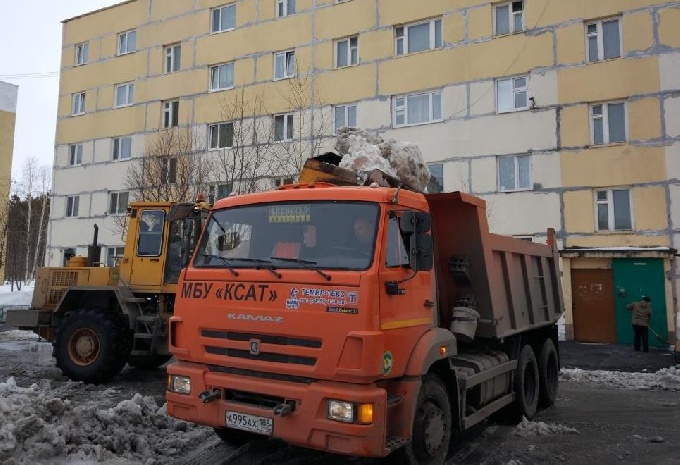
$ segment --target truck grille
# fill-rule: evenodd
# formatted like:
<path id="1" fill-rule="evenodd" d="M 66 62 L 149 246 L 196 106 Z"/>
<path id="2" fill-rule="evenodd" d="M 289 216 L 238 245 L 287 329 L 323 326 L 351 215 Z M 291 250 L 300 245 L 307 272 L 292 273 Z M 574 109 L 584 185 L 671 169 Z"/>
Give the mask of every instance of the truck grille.
<path id="1" fill-rule="evenodd" d="M 288 346 L 293 346 L 320 349 L 323 346 L 321 340 L 268 335 L 249 333 L 232 332 L 211 330 L 201 330 L 201 336 L 208 338 L 223 339 L 240 342 L 247 342 L 253 339 L 257 339 L 262 343 L 275 345 Z"/>
<path id="2" fill-rule="evenodd" d="M 73 286 L 77 284 L 79 275 L 78 271 L 52 270 L 50 274 L 47 301 L 47 305 L 57 305 L 68 287 Z"/>
<path id="3" fill-rule="evenodd" d="M 291 364 L 297 364 L 311 366 L 315 364 L 317 359 L 315 357 L 297 356 L 276 353 L 268 352 L 262 352 L 258 355 L 254 355 L 246 350 L 210 346 L 206 346 L 205 349 L 207 353 L 245 359 L 249 360 L 262 361 Z"/>

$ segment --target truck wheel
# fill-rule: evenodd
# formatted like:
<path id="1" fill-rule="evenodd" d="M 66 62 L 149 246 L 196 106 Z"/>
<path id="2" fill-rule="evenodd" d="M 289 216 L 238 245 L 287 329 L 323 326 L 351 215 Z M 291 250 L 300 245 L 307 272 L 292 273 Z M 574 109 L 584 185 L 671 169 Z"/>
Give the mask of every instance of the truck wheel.
<path id="1" fill-rule="evenodd" d="M 257 434 L 230 428 L 214 428 L 216 435 L 226 444 L 237 446 L 241 446 L 251 441 L 264 438 Z"/>
<path id="2" fill-rule="evenodd" d="M 524 415 L 530 421 L 534 416 L 537 410 L 539 395 L 539 372 L 535 355 L 531 346 L 527 344 L 522 349 L 519 356 L 517 368 L 515 372 L 514 387 L 516 396 L 515 415 L 518 423 Z"/>
<path id="3" fill-rule="evenodd" d="M 540 385 L 539 405 L 542 407 L 548 407 L 554 404 L 557 396 L 559 380 L 559 368 L 558 355 L 554 343 L 551 339 L 547 339 L 543 344 L 539 357 L 538 362 Z"/>
<path id="4" fill-rule="evenodd" d="M 446 389 L 440 378 L 432 374 L 427 374 L 423 379 L 417 402 L 412 431 L 411 442 L 395 453 L 390 463 L 397 463 L 401 465 L 443 465 L 446 459 L 452 435 L 452 415 L 449 397 Z"/>
<path id="5" fill-rule="evenodd" d="M 140 369 L 155 369 L 159 367 L 171 359 L 172 355 L 153 354 L 151 355 L 142 356 L 140 355 L 130 355 L 127 363 L 132 367 Z"/>
<path id="6" fill-rule="evenodd" d="M 71 380 L 97 384 L 107 382 L 119 373 L 125 365 L 130 349 L 128 331 L 121 317 L 107 310 L 91 309 L 80 309 L 68 313 L 57 329 L 55 344 L 55 354 L 57 365 L 65 376 Z"/>

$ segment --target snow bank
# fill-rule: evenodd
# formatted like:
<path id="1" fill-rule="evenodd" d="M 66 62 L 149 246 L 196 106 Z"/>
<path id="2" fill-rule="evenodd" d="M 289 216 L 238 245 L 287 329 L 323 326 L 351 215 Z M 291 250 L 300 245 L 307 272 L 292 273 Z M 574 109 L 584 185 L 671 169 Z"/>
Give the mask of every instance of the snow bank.
<path id="1" fill-rule="evenodd" d="M 562 369 L 560 372 L 560 379 L 564 381 L 569 381 L 588 384 L 594 384 L 602 387 L 639 390 L 657 389 L 662 390 L 680 391 L 680 366 L 662 369 L 654 373 L 635 373 L 604 371 L 600 370 L 588 371 L 580 369 Z"/>
<path id="2" fill-rule="evenodd" d="M 352 128 L 344 128 L 339 131 L 335 146 L 336 151 L 343 157 L 339 166 L 357 172 L 369 172 L 378 169 L 421 191 L 426 190 L 430 177 L 430 173 L 419 148 L 414 144 L 392 140 L 385 141 L 381 138 L 370 134 L 366 131 Z"/>
<path id="3" fill-rule="evenodd" d="M 525 416 L 517 427 L 515 434 L 522 437 L 541 436 L 548 436 L 566 434 L 580 434 L 578 430 L 561 424 L 538 422 L 529 421 Z"/>
<path id="4" fill-rule="evenodd" d="M 31 331 L 17 330 L 9 330 L 0 332 L 0 342 L 6 342 L 25 341 L 38 340 L 39 336 Z"/>
<path id="5" fill-rule="evenodd" d="M 104 390 L 95 400 L 76 405 L 63 397 L 78 397 L 83 388 L 82 383 L 70 382 L 53 389 L 49 380 L 44 380 L 27 388 L 18 387 L 13 377 L 0 385 L 0 463 L 15 464 L 52 464 L 92 461 L 110 463 L 143 463 L 151 465 L 181 454 L 209 436 L 210 430 L 171 418 L 165 413 L 165 406 L 159 406 L 152 397 L 135 394 L 132 399 L 124 400 L 109 408 L 104 407 L 118 393 L 113 389 Z"/>

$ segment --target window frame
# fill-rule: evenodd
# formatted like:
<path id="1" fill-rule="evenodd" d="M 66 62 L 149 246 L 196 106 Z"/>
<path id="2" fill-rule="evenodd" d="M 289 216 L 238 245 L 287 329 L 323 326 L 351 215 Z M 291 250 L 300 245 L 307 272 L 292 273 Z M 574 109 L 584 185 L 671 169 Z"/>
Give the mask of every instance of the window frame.
<path id="1" fill-rule="evenodd" d="M 82 142 L 77 144 L 69 144 L 69 151 L 68 166 L 77 166 L 82 165 L 83 151 L 83 146 Z"/>
<path id="2" fill-rule="evenodd" d="M 526 10 L 525 9 L 526 6 L 524 0 L 512 0 L 494 5 L 493 10 L 493 22 L 494 36 L 500 36 L 520 33 L 526 31 L 525 14 Z M 506 6 L 509 8 L 508 13 L 508 32 L 499 33 L 497 29 L 497 10 Z M 514 18 L 517 14 L 512 9 L 512 5 L 517 1 L 522 1 L 522 7 L 521 13 L 522 19 L 522 26 L 520 30 L 515 30 L 515 25 Z"/>
<path id="3" fill-rule="evenodd" d="M 164 46 L 164 58 L 163 56 L 164 63 L 163 67 L 164 71 L 164 74 L 169 74 L 181 71 L 181 43 L 175 43 Z M 179 53 L 175 52 L 179 49 Z"/>
<path id="4" fill-rule="evenodd" d="M 359 54 L 358 35 L 351 36 L 342 38 L 334 40 L 334 65 L 335 69 L 340 69 L 359 65 L 360 59 Z M 340 43 L 344 43 L 342 42 L 347 42 L 347 55 L 346 57 L 347 61 L 347 65 L 340 65 L 339 62 L 340 54 L 339 49 Z M 354 63 L 352 60 L 352 50 L 356 51 L 355 52 L 356 60 Z M 352 46 L 352 43 L 353 39 L 356 45 Z"/>
<path id="5" fill-rule="evenodd" d="M 428 186 L 433 178 L 437 181 L 441 181 L 441 192 L 437 192 L 437 193 L 441 193 L 445 192 L 444 185 L 444 167 L 445 163 L 441 162 L 430 162 L 432 163 L 427 163 L 428 169 L 430 172 L 430 180 L 428 180 Z M 441 178 L 432 173 L 431 167 L 440 167 L 436 169 L 441 171 Z M 435 193 L 435 192 L 428 192 L 429 193 Z"/>
<path id="6" fill-rule="evenodd" d="M 511 113 L 521 111 L 525 111 L 530 109 L 530 103 L 528 91 L 529 75 L 520 75 L 504 78 L 500 78 L 496 80 L 496 113 L 498 114 Z M 509 110 L 500 110 L 500 87 L 501 83 L 507 82 L 510 81 L 512 88 L 512 96 L 513 108 Z M 516 102 L 515 95 L 524 92 L 525 94 L 526 105 L 523 107 L 515 107 Z M 515 81 L 518 79 L 524 79 L 525 83 L 524 87 L 515 88 Z"/>
<path id="7" fill-rule="evenodd" d="M 177 100 L 170 100 L 162 102 L 162 123 L 161 125 L 163 129 L 168 129 L 179 126 L 179 106 L 180 100 L 176 99 Z M 166 114 L 168 114 L 168 123 L 166 126 Z"/>
<path id="8" fill-rule="evenodd" d="M 341 104 L 333 106 L 333 123 L 334 133 L 337 134 L 339 129 L 343 127 L 358 127 L 358 103 L 350 103 L 348 104 Z M 337 121 L 337 110 L 342 108 L 343 112 L 343 125 L 338 126 Z M 353 125 L 350 124 L 350 108 L 354 107 L 354 114 L 355 124 Z"/>
<path id="9" fill-rule="evenodd" d="M 132 136 L 121 136 L 112 138 L 112 161 L 119 161 L 128 160 L 132 158 Z M 123 157 L 123 146 L 124 148 L 123 140 L 129 140 L 129 148 L 130 148 L 128 156 Z"/>
<path id="10" fill-rule="evenodd" d="M 75 195 L 73 196 L 66 196 L 65 215 L 66 218 L 79 218 L 79 203 L 80 195 Z"/>
<path id="11" fill-rule="evenodd" d="M 596 232 L 604 232 L 608 233 L 617 232 L 623 232 L 623 233 L 635 231 L 635 224 L 633 198 L 633 189 L 626 187 L 620 187 L 622 188 L 594 189 L 594 224 Z M 630 229 L 616 229 L 614 191 L 628 191 L 628 207 L 629 213 Z M 606 204 L 608 209 L 607 229 L 601 229 L 599 225 L 599 205 Z M 607 196 L 607 200 L 599 200 L 597 194 L 601 192 L 606 192 Z"/>
<path id="12" fill-rule="evenodd" d="M 108 267 L 112 267 L 116 265 L 116 257 L 122 258 L 124 256 L 125 246 L 106 246 L 106 260 L 107 260 L 106 264 Z M 114 260 L 110 263 L 108 260 L 110 255 L 109 252 L 112 251 L 111 258 Z M 119 250 L 122 253 L 118 254 Z"/>
<path id="13" fill-rule="evenodd" d="M 296 68 L 297 64 L 296 59 L 295 49 L 289 49 L 273 53 L 274 62 L 273 75 L 273 80 L 276 81 L 294 78 L 296 75 Z M 284 61 L 284 75 L 281 77 L 277 77 L 277 66 L 276 68 L 277 57 L 283 55 Z M 288 69 L 288 54 L 292 54 L 293 60 L 293 67 L 292 71 Z M 290 72 L 293 74 L 288 74 Z"/>
<path id="14" fill-rule="evenodd" d="M 210 9 L 210 34 L 217 34 L 234 30 L 236 27 L 236 2 L 230 3 L 215 7 Z M 224 11 L 232 7 L 234 11 L 234 22 L 233 26 L 222 29 Z M 215 30 L 215 11 L 219 11 L 220 18 L 219 19 L 219 28 Z"/>
<path id="15" fill-rule="evenodd" d="M 619 59 L 623 57 L 623 45 L 622 24 L 621 17 L 612 17 L 595 20 L 596 21 L 588 21 L 584 23 L 585 37 L 585 55 L 586 63 L 596 63 L 611 60 Z M 604 57 L 604 23 L 612 22 L 617 21 L 619 37 L 618 52 L 618 56 L 607 58 Z M 589 38 L 594 35 L 588 32 L 588 27 L 592 25 L 596 25 L 596 31 L 595 35 L 597 39 L 597 57 L 594 61 L 590 59 L 590 43 Z"/>
<path id="16" fill-rule="evenodd" d="M 394 26 L 394 56 L 404 56 L 414 53 L 418 53 L 435 50 L 444 47 L 443 30 L 443 19 L 440 15 L 439 17 L 431 18 L 420 21 L 404 24 Z M 429 24 L 429 45 L 428 49 L 411 52 L 408 48 L 408 32 L 411 27 L 416 27 L 424 24 Z M 440 36 L 440 44 L 436 44 L 436 23 L 439 22 Z M 399 40 L 402 40 L 402 53 L 399 53 Z M 398 29 L 402 29 L 402 35 L 398 36 Z"/>
<path id="17" fill-rule="evenodd" d="M 627 104 L 625 101 L 609 101 L 607 102 L 590 103 L 588 107 L 589 115 L 590 137 L 590 142 L 591 146 L 600 147 L 615 144 L 624 144 L 628 142 L 629 138 L 629 122 Z M 611 142 L 610 137 L 609 114 L 609 105 L 611 105 L 622 104 L 624 113 L 623 117 L 624 121 L 624 140 Z M 603 142 L 599 143 L 595 142 L 595 119 L 602 119 L 603 121 Z M 602 114 L 597 117 L 593 113 L 593 109 L 598 106 L 602 107 Z"/>
<path id="18" fill-rule="evenodd" d="M 122 108 L 134 105 L 134 100 L 135 82 L 126 82 L 124 83 L 116 84 L 114 87 L 114 108 Z M 125 103 L 119 105 L 118 98 L 118 94 L 119 90 L 125 88 Z"/>
<path id="19" fill-rule="evenodd" d="M 74 58 L 75 66 L 81 66 L 87 64 L 89 61 L 89 42 L 86 41 L 75 45 L 74 47 L 75 51 L 75 60 Z"/>
<path id="20" fill-rule="evenodd" d="M 209 92 L 215 92 L 225 90 L 229 90 L 234 88 L 235 68 L 234 62 L 228 62 L 226 63 L 222 63 L 210 66 L 209 69 Z M 231 72 L 232 78 L 231 85 L 225 87 L 213 87 L 213 76 L 214 72 L 220 73 L 221 67 L 231 66 Z M 219 74 L 218 76 L 218 86 L 219 86 Z"/>
<path id="21" fill-rule="evenodd" d="M 437 123 L 443 121 L 443 90 L 432 90 L 434 91 L 418 92 L 407 94 L 396 95 L 392 97 L 392 123 L 394 128 L 398 128 Z M 421 96 L 424 95 L 429 95 L 429 120 L 424 122 L 410 123 L 408 120 L 408 101 L 409 97 L 414 97 Z M 433 103 L 435 95 L 439 95 L 440 103 L 440 114 L 439 118 L 434 118 L 434 107 Z M 404 115 L 404 124 L 397 124 L 397 111 L 403 111 Z M 404 102 L 403 106 L 398 106 L 396 101 L 403 98 Z"/>
<path id="22" fill-rule="evenodd" d="M 532 156 L 529 154 L 524 155 L 504 155 L 496 157 L 497 187 L 497 191 L 500 193 L 508 193 L 529 191 L 533 190 Z M 514 189 L 504 189 L 501 180 L 501 159 L 513 159 L 514 171 Z M 525 188 L 520 186 L 520 159 L 527 159 L 529 164 L 528 177 L 528 184 Z"/>
<path id="23" fill-rule="evenodd" d="M 297 13 L 297 9 L 296 0 L 275 0 L 275 18 L 284 18 Z M 291 13 L 289 10 L 289 2 L 292 2 L 293 6 L 293 10 Z M 281 10 L 282 14 L 279 14 L 280 5 L 282 8 Z"/>
<path id="24" fill-rule="evenodd" d="M 121 56 L 136 52 L 137 50 L 137 33 L 136 29 L 131 29 L 117 34 L 117 56 Z M 130 50 L 130 35 L 134 34 L 134 49 Z M 125 40 L 125 47 L 123 47 L 123 37 Z"/>
<path id="25" fill-rule="evenodd" d="M 212 123 L 208 125 L 208 151 L 215 151 L 227 149 L 230 149 L 234 147 L 234 122 L 219 122 L 217 123 Z M 222 147 L 219 146 L 221 126 L 231 126 L 232 130 L 231 145 L 229 145 Z M 217 146 L 213 148 L 212 143 L 213 138 L 212 136 L 214 127 L 218 130 L 217 141 Z"/>
<path id="26" fill-rule="evenodd" d="M 114 192 L 109 192 L 109 204 L 107 210 L 107 214 L 114 216 L 119 216 L 127 213 L 127 207 L 128 209 L 130 198 L 129 200 L 130 191 L 116 191 Z M 121 212 L 121 195 L 127 195 L 127 199 L 124 207 Z M 116 206 L 115 211 L 112 211 L 111 207 L 114 196 L 115 196 L 116 200 L 115 204 Z"/>
<path id="27" fill-rule="evenodd" d="M 161 161 L 160 185 L 173 185 L 177 183 L 177 173 L 178 157 L 165 157 Z"/>
<path id="28" fill-rule="evenodd" d="M 86 106 L 86 92 L 78 92 L 72 94 L 72 111 L 71 116 L 77 116 L 85 114 Z M 79 110 L 80 111 L 76 111 L 76 101 L 80 102 L 78 106 Z"/>
<path id="29" fill-rule="evenodd" d="M 295 136 L 294 132 L 295 128 L 294 123 L 294 114 L 290 112 L 286 113 L 281 113 L 273 115 L 273 138 L 274 142 L 289 142 L 293 141 Z M 284 122 L 283 131 L 283 139 L 276 139 L 276 119 L 282 117 Z M 287 137 L 290 131 L 291 137 Z"/>

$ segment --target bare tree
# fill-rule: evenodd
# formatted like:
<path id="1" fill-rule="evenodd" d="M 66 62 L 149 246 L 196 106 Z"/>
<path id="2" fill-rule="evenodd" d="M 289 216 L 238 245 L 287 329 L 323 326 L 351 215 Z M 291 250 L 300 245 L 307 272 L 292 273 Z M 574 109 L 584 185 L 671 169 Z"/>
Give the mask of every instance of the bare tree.
<path id="1" fill-rule="evenodd" d="M 37 172 L 37 178 L 40 191 L 40 212 L 36 243 L 41 244 L 43 239 L 49 214 L 49 195 L 51 188 L 51 172 L 49 168 L 45 166 L 40 166 Z M 39 262 L 42 263 L 44 256 L 45 249 L 39 250 L 34 253 L 31 275 L 35 279 L 35 273 Z"/>

